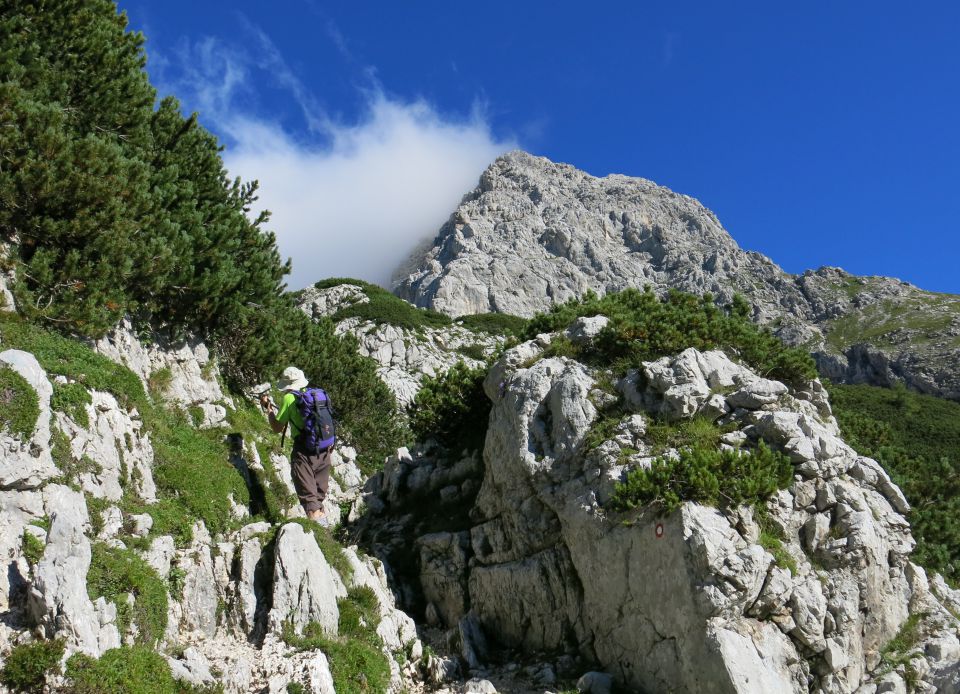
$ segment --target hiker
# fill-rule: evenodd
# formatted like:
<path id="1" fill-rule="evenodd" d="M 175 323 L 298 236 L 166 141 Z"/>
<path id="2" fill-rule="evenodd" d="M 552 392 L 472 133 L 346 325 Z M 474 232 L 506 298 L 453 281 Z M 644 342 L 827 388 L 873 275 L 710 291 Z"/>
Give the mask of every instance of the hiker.
<path id="1" fill-rule="evenodd" d="M 284 433 L 289 424 L 293 443 L 291 462 L 292 478 L 301 504 L 309 519 L 327 526 L 329 522 L 322 507 L 328 488 L 334 437 L 334 426 L 329 400 L 322 389 L 311 387 L 302 370 L 292 366 L 285 369 L 277 387 L 283 394 L 279 410 L 268 393 L 260 397 L 260 405 L 267 413 L 270 425 L 275 433 Z"/>

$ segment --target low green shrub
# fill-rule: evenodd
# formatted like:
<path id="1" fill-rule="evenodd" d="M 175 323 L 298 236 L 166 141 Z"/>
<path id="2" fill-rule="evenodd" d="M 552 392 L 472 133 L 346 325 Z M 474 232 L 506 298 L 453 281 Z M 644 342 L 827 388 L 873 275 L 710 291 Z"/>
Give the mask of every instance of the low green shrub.
<path id="1" fill-rule="evenodd" d="M 424 379 L 422 386 L 409 410 L 411 429 L 419 440 L 434 438 L 442 445 L 455 452 L 465 449 L 474 450 L 483 448 L 491 407 L 491 403 L 483 389 L 483 382 L 487 372 L 485 367 L 471 369 L 462 362 L 457 362 L 453 367 L 436 377 Z"/>
<path id="2" fill-rule="evenodd" d="M 101 596 L 116 604 L 119 628 L 123 634 L 132 621 L 138 628 L 137 643 L 151 647 L 162 637 L 167 625 L 168 598 L 166 585 L 157 573 L 134 550 L 112 547 L 103 543 L 95 543 L 92 548 L 91 562 L 87 577 L 87 590 L 91 599 L 95 600 Z M 131 594 L 136 598 L 132 607 L 126 601 L 126 594 Z"/>
<path id="3" fill-rule="evenodd" d="M 59 673 L 59 664 L 66 646 L 62 640 L 46 641 L 42 640 L 27 644 L 15 646 L 7 656 L 3 667 L 0 671 L 0 683 L 16 692 L 43 692 L 47 673 Z"/>
<path id="4" fill-rule="evenodd" d="M 649 469 L 636 469 L 629 472 L 626 481 L 617 485 L 612 501 L 613 507 L 619 511 L 655 504 L 665 513 L 672 513 L 686 501 L 692 501 L 713 506 L 731 506 L 761 503 L 778 490 L 789 486 L 793 479 L 793 467 L 786 455 L 770 450 L 762 441 L 757 448 L 749 451 L 719 450 L 715 448 L 683 448 L 677 457 L 662 457 L 654 460 Z"/>
<path id="5" fill-rule="evenodd" d="M 85 428 L 89 427 L 89 416 L 86 408 L 92 401 L 92 397 L 85 385 L 75 382 L 64 384 L 55 384 L 51 404 L 53 409 L 64 413 L 80 426 Z"/>
<path id="6" fill-rule="evenodd" d="M 0 430 L 5 430 L 26 440 L 30 438 L 36 425 L 40 413 L 38 396 L 30 384 L 16 371 L 4 365 L 0 367 Z"/>
<path id="7" fill-rule="evenodd" d="M 488 333 L 495 335 L 519 337 L 524 334 L 528 321 L 524 318 L 504 313 L 485 313 L 481 314 L 466 315 L 456 318 L 455 322 L 472 331 Z"/>
<path id="8" fill-rule="evenodd" d="M 331 278 L 317 283 L 313 286 L 321 289 L 344 284 L 352 284 L 360 287 L 370 301 L 354 304 L 341 309 L 331 318 L 336 322 L 353 316 L 379 324 L 387 324 L 410 330 L 421 330 L 427 328 L 440 328 L 448 326 L 453 322 L 444 314 L 430 309 L 418 308 L 401 299 L 382 287 L 360 280 L 340 278 Z"/>
<path id="9" fill-rule="evenodd" d="M 124 647 L 107 650 L 98 661 L 80 652 L 68 658 L 66 675 L 70 682 L 70 694 L 180 694 L 183 690 L 173 678 L 168 664 L 161 654 L 145 646 Z"/>
<path id="10" fill-rule="evenodd" d="M 909 518 L 916 543 L 913 559 L 928 569 L 941 573 L 951 582 L 960 582 L 960 452 L 960 403 L 911 392 L 902 387 L 892 389 L 863 385 L 829 385 L 829 393 L 832 407 L 845 440 L 859 453 L 876 459 L 903 491 L 912 506 Z"/>
<path id="11" fill-rule="evenodd" d="M 32 533 L 24 530 L 22 537 L 22 542 L 21 547 L 23 555 L 31 565 L 36 565 L 42 559 L 45 549 L 46 544 Z"/>
<path id="12" fill-rule="evenodd" d="M 729 306 L 723 309 L 716 305 L 711 294 L 700 297 L 673 290 L 661 299 L 647 286 L 643 291 L 629 289 L 600 298 L 590 291 L 584 298 L 555 306 L 548 312 L 535 315 L 528 323 L 524 337 L 529 340 L 540 333 L 560 331 L 581 316 L 606 315 L 611 321 L 588 346 L 577 348 L 579 358 L 598 365 L 613 365 L 621 371 L 645 361 L 677 353 L 691 346 L 701 350 L 722 349 L 739 357 L 762 375 L 795 384 L 808 381 L 817 375 L 815 364 L 809 354 L 799 348 L 788 348 L 768 330 L 757 327 L 749 320 L 750 306 L 739 296 Z"/>
<path id="13" fill-rule="evenodd" d="M 479 361 L 484 361 L 487 357 L 487 352 L 485 346 L 480 343 L 474 343 L 472 344 L 466 345 L 457 349 L 457 352 L 465 357 Z"/>
<path id="14" fill-rule="evenodd" d="M 282 637 L 287 644 L 299 650 L 321 649 L 328 657 L 336 691 L 340 694 L 365 694 L 388 691 L 390 679 L 390 667 L 388 657 L 382 652 L 382 642 L 376 631 L 380 621 L 376 597 L 368 586 L 351 589 L 346 598 L 338 600 L 340 615 L 338 637 L 328 637 L 317 623 L 312 623 L 305 627 L 302 636 L 296 635 L 289 624 L 284 625 Z"/>

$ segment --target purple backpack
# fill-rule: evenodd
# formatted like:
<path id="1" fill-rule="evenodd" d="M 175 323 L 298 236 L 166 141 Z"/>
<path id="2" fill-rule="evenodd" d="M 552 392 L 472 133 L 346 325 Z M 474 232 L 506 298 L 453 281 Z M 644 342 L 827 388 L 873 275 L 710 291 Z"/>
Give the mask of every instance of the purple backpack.
<path id="1" fill-rule="evenodd" d="M 299 413 L 304 423 L 304 427 L 298 438 L 309 453 L 316 455 L 334 445 L 336 426 L 328 395 L 322 389 L 309 386 L 302 391 L 294 393 Z"/>

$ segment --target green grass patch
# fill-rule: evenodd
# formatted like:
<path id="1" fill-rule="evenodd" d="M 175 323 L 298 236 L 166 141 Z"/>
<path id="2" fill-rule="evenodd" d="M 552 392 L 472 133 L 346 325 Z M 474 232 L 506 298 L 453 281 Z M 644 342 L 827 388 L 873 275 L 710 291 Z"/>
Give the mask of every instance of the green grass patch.
<path id="1" fill-rule="evenodd" d="M 159 399 L 163 396 L 172 382 L 172 372 L 169 366 L 165 366 L 149 374 L 147 381 L 148 389 L 151 394 Z"/>
<path id="2" fill-rule="evenodd" d="M 916 649 L 922 635 L 922 623 L 927 613 L 915 613 L 909 615 L 896 634 L 881 650 L 880 655 L 883 665 L 882 672 L 888 672 L 902 665 L 907 665 L 913 656 L 917 655 L 918 651 Z"/>
<path id="3" fill-rule="evenodd" d="M 89 416 L 86 408 L 92 401 L 92 396 L 85 386 L 76 382 L 64 384 L 55 384 L 51 401 L 52 409 L 62 412 L 83 428 L 89 428 Z"/>
<path id="4" fill-rule="evenodd" d="M 376 632 L 379 620 L 376 596 L 369 587 L 353 588 L 344 599 L 337 600 L 340 613 L 339 634 L 336 638 L 325 635 L 317 623 L 307 625 L 302 636 L 296 635 L 289 624 L 284 626 L 282 637 L 287 644 L 299 651 L 321 649 L 328 657 L 336 691 L 340 694 L 369 694 L 388 691 L 390 679 L 389 657 L 382 652 L 382 642 Z"/>
<path id="5" fill-rule="evenodd" d="M 167 625 L 167 610 L 168 604 L 167 587 L 158 574 L 134 550 L 117 548 L 101 543 L 95 543 L 92 548 L 92 557 L 87 579 L 88 594 L 93 601 L 102 596 L 117 605 L 118 625 L 123 634 L 132 621 L 138 628 L 137 643 L 149 646 L 156 644 L 163 635 Z M 133 594 L 135 601 L 132 607 L 127 603 L 126 594 Z"/>
<path id="6" fill-rule="evenodd" d="M 188 408 L 188 414 L 192 424 L 195 428 L 199 428 L 204 423 L 204 410 L 199 406 L 192 406 Z"/>
<path id="7" fill-rule="evenodd" d="M 153 475 L 158 488 L 169 497 L 175 498 L 191 517 L 202 519 L 211 533 L 216 534 L 226 531 L 233 521 L 231 513 L 230 496 L 237 504 L 250 505 L 250 495 L 244 476 L 229 462 L 229 449 L 222 432 L 196 430 L 181 410 L 156 408 L 149 420 L 155 455 Z"/>
<path id="8" fill-rule="evenodd" d="M 0 340 L 5 346 L 31 352 L 49 374 L 60 374 L 89 388 L 112 393 L 123 406 L 143 408 L 147 403 L 146 395 L 139 379 L 133 372 L 96 353 L 85 344 L 29 323 L 15 315 L 0 313 Z"/>
<path id="9" fill-rule="evenodd" d="M 354 317 L 380 324 L 387 324 L 411 330 L 421 330 L 427 328 L 442 328 L 451 325 L 451 319 L 444 314 L 430 309 L 418 308 L 401 299 L 382 287 L 360 280 L 341 278 L 330 278 L 314 284 L 315 288 L 322 289 L 343 284 L 352 284 L 360 287 L 369 301 L 341 308 L 332 318 L 335 322 Z"/>
<path id="10" fill-rule="evenodd" d="M 64 653 L 65 645 L 62 640 L 43 641 L 15 646 L 7 656 L 3 667 L 0 671 L 0 683 L 15 692 L 43 692 L 47 673 L 59 673 L 59 663 Z"/>
<path id="11" fill-rule="evenodd" d="M 153 520 L 149 536 L 171 535 L 177 547 L 182 548 L 188 546 L 193 538 L 193 524 L 196 518 L 184 504 L 180 498 L 174 497 L 159 498 L 155 503 L 147 504 L 142 502 L 125 499 L 122 505 L 122 510 L 128 515 L 147 513 Z"/>
<path id="12" fill-rule="evenodd" d="M 0 429 L 5 430 L 25 440 L 29 439 L 33 433 L 40 413 L 39 402 L 37 394 L 30 384 L 18 373 L 13 369 L 3 365 L 0 369 Z"/>
<path id="13" fill-rule="evenodd" d="M 719 448 L 722 435 L 736 429 L 735 423 L 723 427 L 719 426 L 711 419 L 701 416 L 696 416 L 689 419 L 670 421 L 655 419 L 648 423 L 646 438 L 653 446 L 655 454 L 660 454 L 671 448 L 676 449 L 690 448 L 699 449 L 714 449 Z"/>
<path id="14" fill-rule="evenodd" d="M 774 534 L 766 530 L 762 530 L 759 536 L 758 543 L 773 556 L 776 564 L 781 568 L 788 570 L 792 576 L 796 576 L 798 572 L 798 568 L 795 560 L 783 545 L 781 538 Z"/>
<path id="15" fill-rule="evenodd" d="M 905 329 L 928 333 L 938 333 L 949 328 L 955 316 L 960 315 L 960 301 L 957 296 L 926 293 L 919 293 L 897 300 L 884 300 L 853 311 L 826 323 L 826 341 L 835 351 L 841 351 L 854 344 L 867 342 L 893 346 L 892 334 Z M 925 341 L 924 336 L 913 336 L 910 342 Z"/>
<path id="16" fill-rule="evenodd" d="M 911 392 L 902 387 L 890 389 L 864 385 L 829 385 L 830 400 L 844 439 L 859 453 L 876 459 L 905 494 L 912 507 L 909 517 L 916 546 L 913 559 L 929 570 L 937 571 L 954 583 L 960 581 L 960 403 Z"/>
<path id="17" fill-rule="evenodd" d="M 793 482 L 793 467 L 785 455 L 770 449 L 762 442 L 756 449 L 735 451 L 710 448 L 685 448 L 680 450 L 678 457 L 663 457 L 653 460 L 650 469 L 636 469 L 629 472 L 625 482 L 617 484 L 611 504 L 616 510 L 627 510 L 656 504 L 663 513 L 672 513 L 687 500 L 713 506 L 736 506 L 742 504 L 759 504 L 780 489 L 788 487 Z"/>
<path id="18" fill-rule="evenodd" d="M 143 646 L 111 648 L 98 660 L 81 653 L 71 656 L 67 662 L 67 677 L 70 681 L 70 694 L 179 694 L 183 691 L 173 678 L 168 663 L 159 653 Z"/>

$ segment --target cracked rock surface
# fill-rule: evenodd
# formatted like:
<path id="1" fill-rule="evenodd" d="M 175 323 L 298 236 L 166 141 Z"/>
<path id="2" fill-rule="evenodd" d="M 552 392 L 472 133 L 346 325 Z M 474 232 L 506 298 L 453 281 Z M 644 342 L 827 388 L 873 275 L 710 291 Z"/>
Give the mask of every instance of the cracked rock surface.
<path id="1" fill-rule="evenodd" d="M 951 609 L 957 594 L 909 560 L 914 543 L 905 515 L 910 506 L 876 462 L 858 455 L 841 438 L 825 392 L 817 380 L 797 389 L 762 377 L 719 352 L 688 351 L 642 365 L 643 377 L 626 373 L 617 385 L 629 409 L 611 439 L 589 450 L 584 441 L 600 415 L 594 403 L 598 373 L 566 357 L 535 358 L 551 339 L 546 335 L 508 351 L 492 369 L 484 385 L 493 405 L 482 459 L 447 460 L 431 450 L 400 451 L 365 488 L 372 516 L 367 531 L 373 545 L 385 557 L 399 557 L 412 542 L 418 551 L 405 568 L 395 559 L 406 607 L 426 621 L 462 633 L 461 620 L 471 618 L 499 644 L 529 652 L 566 653 L 596 664 L 629 690 L 724 692 L 883 692 L 891 679 L 903 676 L 881 664 L 881 654 L 912 614 L 923 616 L 914 671 L 929 690 L 956 679 L 960 653 L 952 646 L 960 624 Z M 751 507 L 717 509 L 689 502 L 663 518 L 653 509 L 616 513 L 603 503 L 630 468 L 649 464 L 653 446 L 645 437 L 645 419 L 677 420 L 705 416 L 724 425 L 724 446 L 765 444 L 788 455 L 794 469 L 793 483 L 766 502 L 766 531 L 778 534 L 789 563 L 760 544 L 761 528 Z M 445 501 L 441 489 L 456 489 Z"/>

